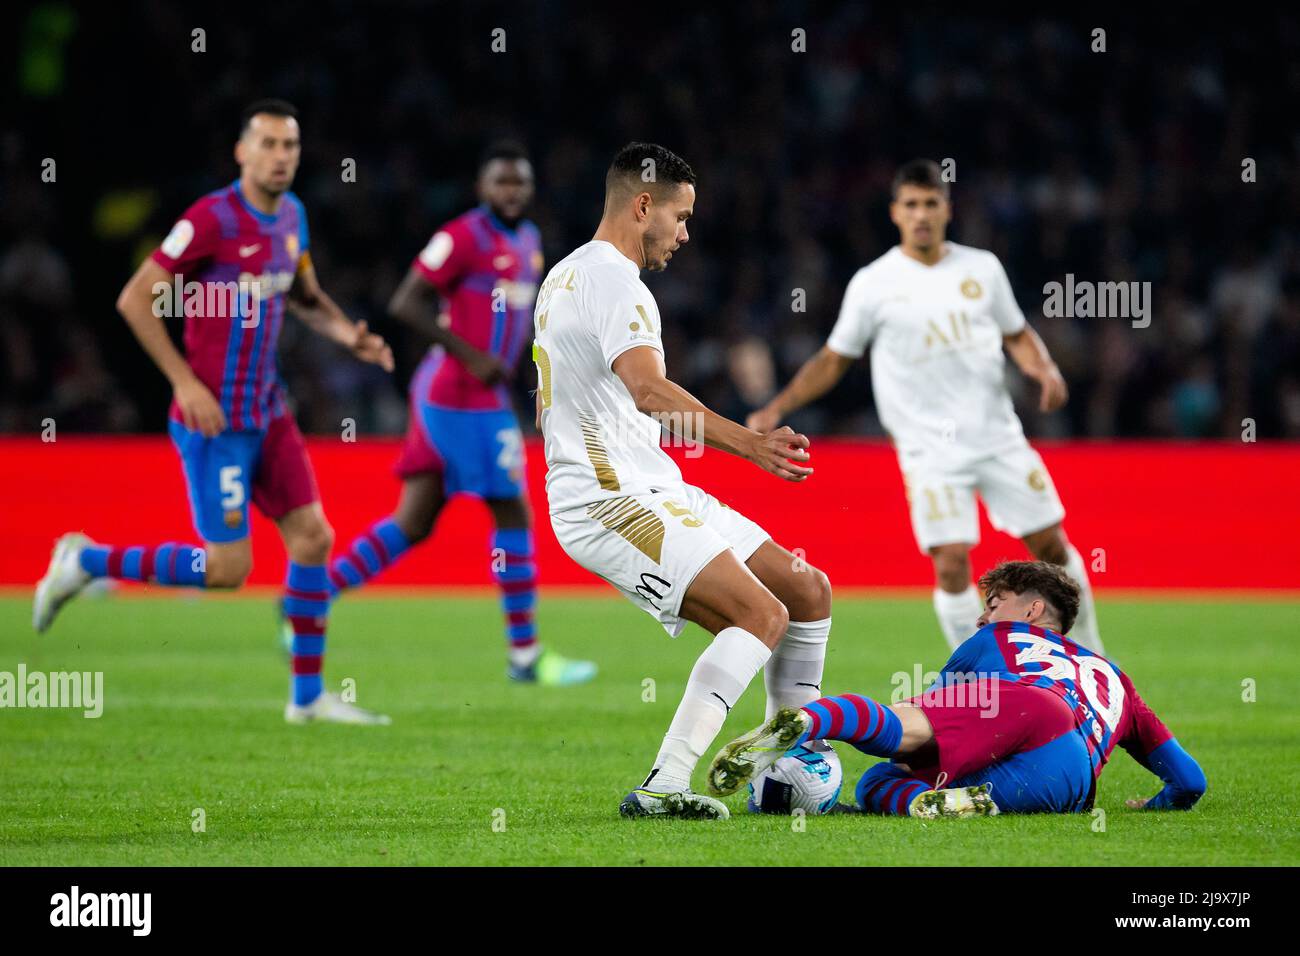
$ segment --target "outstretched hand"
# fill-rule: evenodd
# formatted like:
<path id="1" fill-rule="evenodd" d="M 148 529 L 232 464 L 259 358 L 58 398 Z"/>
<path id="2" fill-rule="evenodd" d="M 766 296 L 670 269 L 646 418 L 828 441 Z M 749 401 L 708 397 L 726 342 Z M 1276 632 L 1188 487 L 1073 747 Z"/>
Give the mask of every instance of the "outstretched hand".
<path id="1" fill-rule="evenodd" d="M 810 455 L 807 450 L 811 446 L 807 436 L 794 432 L 789 426 L 782 426 L 764 434 L 756 437 L 754 450 L 750 457 L 761 468 L 785 480 L 795 482 L 803 481 L 813 473 L 813 469 L 794 463 L 810 461 Z"/>
<path id="2" fill-rule="evenodd" d="M 359 359 L 372 364 L 376 364 L 388 372 L 394 371 L 394 360 L 391 348 L 380 335 L 370 332 L 366 321 L 362 320 L 353 325 L 355 336 L 349 350 Z"/>

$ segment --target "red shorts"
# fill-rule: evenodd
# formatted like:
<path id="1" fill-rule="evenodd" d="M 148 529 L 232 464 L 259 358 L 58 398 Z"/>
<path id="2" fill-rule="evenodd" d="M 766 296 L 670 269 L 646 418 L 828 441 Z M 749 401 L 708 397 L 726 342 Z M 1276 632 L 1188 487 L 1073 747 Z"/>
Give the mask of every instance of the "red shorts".
<path id="1" fill-rule="evenodd" d="M 955 781 L 1013 755 L 1034 749 L 1076 730 L 1075 714 L 1060 696 L 1044 688 L 993 678 L 981 679 L 917 696 L 906 701 L 924 712 L 933 729 L 937 752 L 933 762 L 922 766 L 909 762 L 914 774 L 934 786 L 940 773 L 946 774 L 946 782 Z"/>
<path id="2" fill-rule="evenodd" d="M 275 520 L 300 507 L 320 501 L 319 490 L 303 437 L 292 415 L 285 414 L 271 419 L 263 438 L 260 458 L 252 486 L 252 502 L 269 519 Z"/>
<path id="3" fill-rule="evenodd" d="M 413 401 L 408 417 L 408 425 L 403 446 L 393 467 L 393 473 L 401 480 L 428 473 L 440 473 L 443 469 L 443 460 L 430 442 L 424 430 L 419 409 Z"/>

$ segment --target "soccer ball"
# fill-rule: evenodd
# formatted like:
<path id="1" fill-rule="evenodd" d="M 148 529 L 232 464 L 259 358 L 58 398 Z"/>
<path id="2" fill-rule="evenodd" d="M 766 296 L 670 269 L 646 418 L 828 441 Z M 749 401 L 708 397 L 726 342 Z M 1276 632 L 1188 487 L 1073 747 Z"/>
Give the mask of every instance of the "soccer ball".
<path id="1" fill-rule="evenodd" d="M 753 812 L 789 814 L 798 809 L 808 814 L 825 814 L 836 804 L 842 787 L 843 777 L 841 764 L 835 750 L 813 751 L 802 745 L 788 750 L 769 768 L 756 776 L 750 784 L 749 810 Z"/>

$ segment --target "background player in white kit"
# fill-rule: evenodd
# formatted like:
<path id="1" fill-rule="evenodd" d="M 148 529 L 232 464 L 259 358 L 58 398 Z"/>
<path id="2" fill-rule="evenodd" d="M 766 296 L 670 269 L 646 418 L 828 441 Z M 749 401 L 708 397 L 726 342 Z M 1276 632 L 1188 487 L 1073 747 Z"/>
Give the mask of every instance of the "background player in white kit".
<path id="1" fill-rule="evenodd" d="M 552 267 L 539 293 L 535 314 L 538 418 L 544 437 L 551 522 L 560 543 L 572 559 L 610 582 L 676 637 L 689 619 L 716 635 L 698 659 L 649 776 L 619 806 L 624 816 L 728 817 L 725 804 L 690 790 L 691 772 L 753 676 L 764 666 L 768 714 L 818 698 L 830 625 L 830 587 L 826 576 L 775 544 L 760 527 L 699 488 L 685 484 L 676 465 L 660 446 L 661 421 L 680 434 L 739 456 L 788 481 L 802 481 L 810 474 L 807 438 L 785 427 L 761 434 L 715 414 L 665 376 L 658 307 L 638 273 L 661 270 L 687 237 L 686 221 L 693 212 L 695 174 L 685 162 L 662 146 L 634 142 L 619 152 L 607 173 L 604 213 L 594 238 Z"/>
<path id="2" fill-rule="evenodd" d="M 876 411 L 896 446 L 917 543 L 933 560 L 936 577 L 934 607 L 948 644 L 954 649 L 969 636 L 983 605 L 971 579 L 969 551 L 978 541 L 977 492 L 994 527 L 1022 539 L 1034 557 L 1063 567 L 1081 588 L 1080 610 L 1071 637 L 1103 653 L 1084 561 L 1062 532 L 1063 508 L 1040 456 L 1027 443 L 1004 382 L 1004 346 L 1023 374 L 1041 385 L 1040 408 L 1047 413 L 1061 408 L 1068 398 L 1067 386 L 1041 339 L 1026 323 L 1001 264 L 994 253 L 944 241 L 951 214 L 948 186 L 933 160 L 914 160 L 900 168 L 892 187 L 891 219 L 900 231 L 900 244 L 857 272 L 846 289 L 840 314 L 826 345 L 800 369 L 788 386 L 747 420 L 751 427 L 768 432 L 785 416 L 829 391 L 869 346 Z"/>

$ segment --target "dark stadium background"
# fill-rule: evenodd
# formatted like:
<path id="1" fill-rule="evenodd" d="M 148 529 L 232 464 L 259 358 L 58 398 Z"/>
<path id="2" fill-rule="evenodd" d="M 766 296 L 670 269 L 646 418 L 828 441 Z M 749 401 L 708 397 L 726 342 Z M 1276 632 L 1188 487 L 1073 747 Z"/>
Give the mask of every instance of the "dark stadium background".
<path id="1" fill-rule="evenodd" d="M 1066 412 L 1043 420 L 1018 379 L 1016 401 L 1031 436 L 1238 438 L 1248 417 L 1262 437 L 1300 437 L 1300 134 L 1300 27 L 1294 14 L 1252 7 L 1235 15 L 1136 6 L 1087 13 L 955 12 L 921 4 L 752 3 L 721 6 L 538 4 L 207 4 L 183 10 L 163 2 L 80 4 L 51 0 L 7 14 L 0 156 L 0 432 L 34 432 L 50 416 L 67 432 L 161 432 L 169 391 L 112 308 L 121 284 L 192 199 L 236 177 L 231 151 L 239 108 L 258 96 L 284 96 L 299 105 L 306 148 L 296 188 L 307 206 L 322 283 L 355 318 L 366 318 L 396 340 L 400 366 L 394 379 L 355 363 L 290 322 L 280 360 L 304 431 L 336 432 L 347 415 L 366 433 L 396 433 L 404 423 L 402 388 L 422 345 L 384 319 L 383 308 L 404 269 L 438 224 L 469 206 L 475 156 L 495 136 L 516 136 L 532 150 L 538 179 L 537 219 L 550 262 L 589 238 L 598 216 L 602 170 L 616 148 L 632 138 L 663 141 L 694 164 L 701 180 L 690 248 L 651 284 L 665 314 L 669 372 L 717 409 L 738 418 L 768 396 L 820 344 L 834 319 L 847 278 L 896 239 L 885 212 L 888 180 L 897 163 L 917 155 L 956 159 L 954 237 L 1002 255 L 1024 311 L 1048 342 L 1074 393 Z M 1067 274 L 1099 281 L 1151 280 L 1156 310 L 1150 328 L 1136 331 L 1123 319 L 1044 319 L 1042 286 Z M 878 434 L 864 364 L 825 402 L 792 422 L 810 433 Z M 43 158 L 57 159 L 57 184 L 40 182 Z M 1107 52 L 1089 51 L 1093 27 L 1107 29 Z M 808 53 L 791 52 L 792 29 L 806 29 Z M 794 287 L 807 289 L 807 313 L 790 311 Z M 506 53 L 490 52 L 492 28 L 506 29 Z M 357 183 L 341 182 L 340 162 L 357 160 Z M 1257 161 L 1257 182 L 1242 183 L 1242 158 Z M 194 27 L 205 29 L 207 53 L 190 52 Z M 526 365 L 516 391 L 525 401 L 533 372 Z"/>

